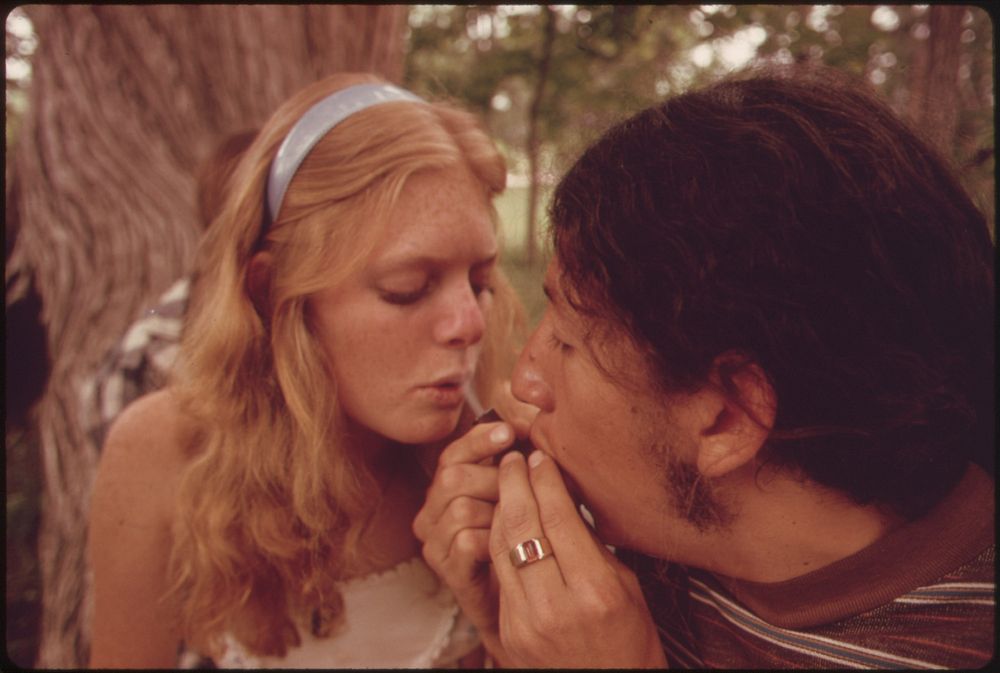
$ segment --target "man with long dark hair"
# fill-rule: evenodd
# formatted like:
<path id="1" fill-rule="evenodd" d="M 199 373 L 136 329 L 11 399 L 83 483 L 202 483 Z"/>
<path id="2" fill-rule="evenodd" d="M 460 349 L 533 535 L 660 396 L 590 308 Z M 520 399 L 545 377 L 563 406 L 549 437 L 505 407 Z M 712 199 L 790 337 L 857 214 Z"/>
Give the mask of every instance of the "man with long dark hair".
<path id="1" fill-rule="evenodd" d="M 674 98 L 614 126 L 574 164 L 555 191 L 551 215 L 555 254 L 544 283 L 550 302 L 514 373 L 513 393 L 541 409 L 529 432 L 537 451 L 526 461 L 515 453 L 502 459 L 492 487 L 443 477 L 508 444 L 478 428 L 446 450 L 425 508 L 415 524 L 427 558 L 469 607 L 497 659 L 503 664 L 544 666 L 825 667 L 968 667 L 985 665 L 993 656 L 994 247 L 988 227 L 941 157 L 867 91 L 833 72 L 757 72 Z M 575 511 L 584 503 L 596 522 L 594 537 Z M 498 502 L 490 520 L 468 502 Z M 491 559 L 500 590 L 477 568 Z"/>

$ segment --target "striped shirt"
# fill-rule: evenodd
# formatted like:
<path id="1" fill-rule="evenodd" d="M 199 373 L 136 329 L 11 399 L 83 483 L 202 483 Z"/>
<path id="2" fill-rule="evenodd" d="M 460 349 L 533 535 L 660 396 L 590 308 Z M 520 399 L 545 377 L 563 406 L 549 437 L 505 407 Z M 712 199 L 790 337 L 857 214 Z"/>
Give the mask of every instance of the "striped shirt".
<path id="1" fill-rule="evenodd" d="M 971 467 L 956 488 L 928 515 L 899 528 L 857 554 L 805 575 L 775 584 L 741 581 L 620 551 L 623 560 L 636 570 L 660 632 L 661 641 L 672 668 L 842 668 L 889 669 L 968 668 L 986 666 L 994 654 L 995 564 L 993 479 L 977 467 Z"/>

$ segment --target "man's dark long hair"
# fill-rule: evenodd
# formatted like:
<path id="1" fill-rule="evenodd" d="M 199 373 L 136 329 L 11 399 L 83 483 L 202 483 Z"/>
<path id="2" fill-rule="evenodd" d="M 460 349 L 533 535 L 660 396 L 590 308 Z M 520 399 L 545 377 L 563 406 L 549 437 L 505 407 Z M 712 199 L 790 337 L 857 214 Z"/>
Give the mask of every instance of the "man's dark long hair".
<path id="1" fill-rule="evenodd" d="M 772 463 L 797 467 L 816 482 L 843 491 L 860 503 L 883 504 L 912 519 L 927 510 L 957 482 L 971 457 L 992 468 L 994 416 L 994 247 L 987 225 L 943 159 L 862 86 L 832 71 L 776 71 L 734 78 L 647 109 L 611 129 L 575 163 L 555 192 L 551 215 L 556 253 L 579 308 L 625 330 L 648 354 L 664 391 L 690 391 L 704 383 L 715 356 L 735 350 L 763 368 L 778 397 L 777 420 L 765 454 Z"/>

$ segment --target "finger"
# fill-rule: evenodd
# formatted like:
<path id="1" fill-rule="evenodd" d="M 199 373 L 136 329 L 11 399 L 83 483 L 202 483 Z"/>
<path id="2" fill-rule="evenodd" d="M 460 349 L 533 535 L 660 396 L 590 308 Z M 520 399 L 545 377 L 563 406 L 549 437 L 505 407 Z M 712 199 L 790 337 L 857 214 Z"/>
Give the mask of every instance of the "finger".
<path id="1" fill-rule="evenodd" d="M 423 547 L 422 553 L 429 566 L 454 589 L 458 590 L 475 585 L 480 580 L 489 560 L 489 527 L 482 528 L 466 528 L 459 531 L 451 540 L 451 545 L 444 549 L 436 545 L 427 544 Z"/>
<path id="2" fill-rule="evenodd" d="M 452 552 L 456 547 L 456 542 L 464 530 L 473 529 L 484 529 L 487 533 L 492 522 L 494 504 L 463 496 L 453 500 L 438 522 L 431 528 L 427 529 L 427 535 L 423 538 L 425 550 L 443 563 L 447 561 Z M 489 559 L 487 547 L 477 560 L 484 561 Z M 458 551 L 466 551 L 460 544 Z"/>
<path id="3" fill-rule="evenodd" d="M 529 481 L 535 498 L 540 523 L 543 533 L 548 539 L 568 585 L 572 585 L 583 574 L 606 570 L 608 566 L 610 553 L 597 538 L 593 530 L 586 524 L 568 491 L 556 462 L 542 452 L 535 450 L 528 459 Z"/>
<path id="4" fill-rule="evenodd" d="M 539 520 L 538 511 L 529 481 L 524 457 L 517 453 L 510 453 L 501 461 L 499 472 L 500 499 L 495 511 L 490 550 L 498 577 L 502 585 L 507 584 L 516 594 L 518 585 L 522 596 L 527 592 L 533 599 L 544 600 L 563 587 L 563 583 L 558 564 L 554 558 L 543 559 L 515 568 L 510 558 L 510 552 L 515 546 L 533 538 L 543 538 L 543 530 Z"/>
<path id="5" fill-rule="evenodd" d="M 492 522 L 495 503 L 466 496 L 460 496 L 452 501 L 439 521 L 438 526 L 442 531 L 454 533 L 464 528 L 489 528 Z"/>
<path id="6" fill-rule="evenodd" d="M 499 497 L 496 468 L 474 464 L 455 464 L 441 467 L 437 471 L 427 493 L 424 504 L 414 520 L 413 530 L 419 539 L 424 540 L 428 528 L 435 526 L 452 502 L 458 497 L 470 497 L 491 503 L 495 503 Z"/>
<path id="7" fill-rule="evenodd" d="M 484 459 L 491 457 L 511 444 L 514 438 L 511 426 L 506 423 L 485 423 L 474 427 L 462 437 L 451 443 L 441 454 L 438 460 L 439 466 L 460 463 L 476 463 Z"/>
<path id="8" fill-rule="evenodd" d="M 460 567 L 464 569 L 462 576 L 468 585 L 479 581 L 484 570 L 484 566 L 489 560 L 489 527 L 470 529 L 463 529 L 456 535 L 444 561 L 448 567 Z"/>

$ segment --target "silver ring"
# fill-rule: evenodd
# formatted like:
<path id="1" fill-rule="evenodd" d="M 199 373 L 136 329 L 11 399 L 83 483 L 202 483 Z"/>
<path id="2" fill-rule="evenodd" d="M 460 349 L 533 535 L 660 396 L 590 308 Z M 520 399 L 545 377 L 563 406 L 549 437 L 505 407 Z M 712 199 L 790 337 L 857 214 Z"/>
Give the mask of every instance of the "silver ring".
<path id="1" fill-rule="evenodd" d="M 512 548 L 509 554 L 511 562 L 516 569 L 543 559 L 555 556 L 549 542 L 546 537 L 528 539 Z"/>

